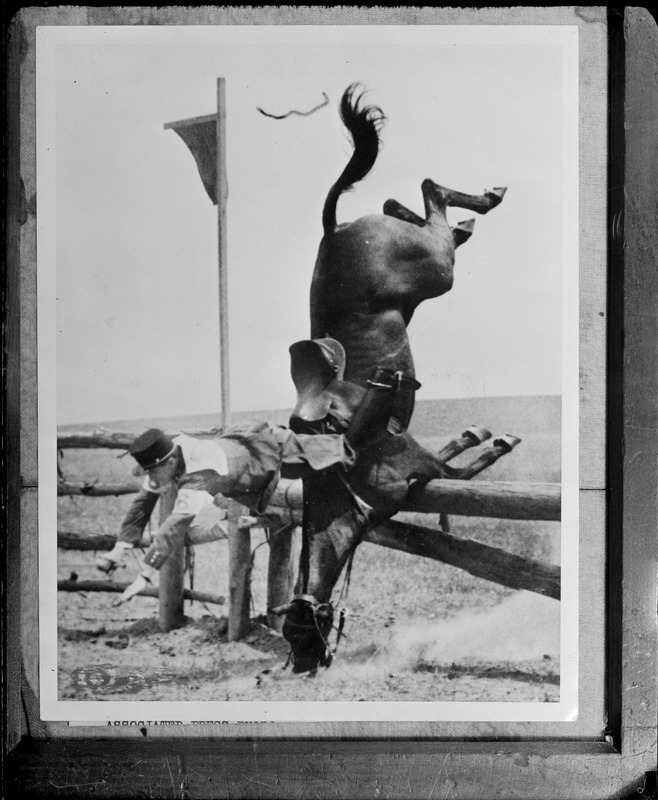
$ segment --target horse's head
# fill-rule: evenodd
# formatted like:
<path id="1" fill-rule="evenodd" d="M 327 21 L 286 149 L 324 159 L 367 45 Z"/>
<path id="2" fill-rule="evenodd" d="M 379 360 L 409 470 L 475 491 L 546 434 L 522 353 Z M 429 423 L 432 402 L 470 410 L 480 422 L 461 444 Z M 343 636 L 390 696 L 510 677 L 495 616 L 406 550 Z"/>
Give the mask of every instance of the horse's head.
<path id="1" fill-rule="evenodd" d="M 329 643 L 333 620 L 333 608 L 331 603 L 320 603 L 311 595 L 300 595 L 295 597 L 287 608 L 286 618 L 283 627 L 283 636 L 290 643 L 292 655 L 293 669 L 295 673 L 311 672 L 320 667 L 328 667 L 333 659 Z"/>

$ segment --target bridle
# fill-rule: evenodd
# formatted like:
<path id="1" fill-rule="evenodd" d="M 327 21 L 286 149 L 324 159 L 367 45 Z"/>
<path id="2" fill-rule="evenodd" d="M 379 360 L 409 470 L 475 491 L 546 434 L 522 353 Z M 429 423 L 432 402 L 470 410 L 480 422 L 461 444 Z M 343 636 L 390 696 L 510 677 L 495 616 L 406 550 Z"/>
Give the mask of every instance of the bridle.
<path id="1" fill-rule="evenodd" d="M 321 665 L 327 667 L 331 664 L 338 643 L 332 648 L 327 638 L 333 625 L 334 613 L 334 608 L 331 602 L 320 603 L 314 596 L 306 594 L 298 594 L 293 597 L 289 609 L 286 614 L 285 625 L 301 635 L 312 633 L 318 637 L 322 643 L 324 651 L 319 660 Z M 310 617 L 309 622 L 299 622 L 290 618 L 290 611 L 295 607 L 303 609 L 302 618 L 307 617 L 306 611 Z M 294 647 L 291 647 L 290 657 L 294 658 Z"/>

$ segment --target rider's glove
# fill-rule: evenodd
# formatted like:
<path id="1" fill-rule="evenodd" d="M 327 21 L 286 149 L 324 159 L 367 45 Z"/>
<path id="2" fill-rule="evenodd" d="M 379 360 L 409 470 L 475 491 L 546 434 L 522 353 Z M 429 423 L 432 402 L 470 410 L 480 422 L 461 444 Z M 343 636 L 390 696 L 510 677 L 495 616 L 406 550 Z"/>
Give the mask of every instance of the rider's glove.
<path id="1" fill-rule="evenodd" d="M 156 574 L 156 570 L 145 564 L 143 567 L 142 573 L 126 588 L 122 594 L 113 604 L 115 606 L 121 605 L 121 604 L 131 600 L 136 595 L 152 583 L 152 577 Z"/>

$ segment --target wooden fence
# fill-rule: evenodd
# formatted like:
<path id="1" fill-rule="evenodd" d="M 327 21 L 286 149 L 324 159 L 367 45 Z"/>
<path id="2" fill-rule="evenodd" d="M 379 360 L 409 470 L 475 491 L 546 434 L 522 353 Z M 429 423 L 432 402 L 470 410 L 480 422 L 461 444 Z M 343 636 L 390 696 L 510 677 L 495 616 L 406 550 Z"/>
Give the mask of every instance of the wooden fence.
<path id="1" fill-rule="evenodd" d="M 440 514 L 522 520 L 560 521 L 561 489 L 560 484 L 443 480 L 431 481 L 401 513 L 367 533 L 364 541 L 451 564 L 476 576 L 513 588 L 533 591 L 556 599 L 560 599 L 560 567 L 519 556 L 476 541 L 455 536 L 439 528 L 419 525 L 409 519 L 409 512 L 425 514 L 430 519 Z M 248 630 L 250 613 L 251 530 L 252 524 L 286 526 L 277 537 L 271 539 L 268 575 L 268 609 L 287 603 L 293 594 L 296 565 L 292 563 L 292 540 L 294 528 L 302 524 L 302 483 L 281 479 L 261 520 L 245 516 L 245 509 L 232 501 L 226 501 L 229 557 L 228 633 L 230 641 L 242 638 Z M 181 546 L 160 570 L 158 595 L 160 629 L 166 631 L 182 624 L 185 594 L 184 583 L 184 554 Z M 137 434 L 102 431 L 58 434 L 58 450 L 77 448 L 127 449 Z M 58 486 L 58 495 L 97 497 L 138 492 L 138 484 L 101 485 L 73 483 L 62 480 Z M 91 532 L 81 534 L 58 530 L 58 548 L 106 551 L 114 546 L 115 537 Z M 160 519 L 170 512 L 174 498 L 165 496 L 160 501 Z M 88 591 L 108 591 L 108 582 L 86 582 Z M 268 615 L 268 623 L 279 630 L 283 620 L 275 615 Z M 208 431 L 188 431 L 190 435 L 218 435 L 219 429 Z M 208 602 L 223 602 L 223 598 L 208 594 Z M 73 590 L 77 587 L 61 582 L 60 590 Z"/>

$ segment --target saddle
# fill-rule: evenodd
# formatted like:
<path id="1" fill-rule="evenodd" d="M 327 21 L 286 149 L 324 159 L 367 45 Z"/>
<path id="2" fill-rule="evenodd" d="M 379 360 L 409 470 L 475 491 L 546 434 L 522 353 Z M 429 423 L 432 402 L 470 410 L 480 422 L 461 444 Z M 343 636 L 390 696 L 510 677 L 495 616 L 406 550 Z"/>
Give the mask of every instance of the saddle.
<path id="1" fill-rule="evenodd" d="M 355 411 L 366 392 L 364 388 L 343 380 L 346 358 L 343 346 L 336 340 L 328 338 L 313 340 L 304 340 L 294 343 L 289 349 L 291 360 L 291 376 L 297 392 L 296 404 L 290 419 L 290 426 L 296 433 L 308 427 L 308 423 L 320 422 L 330 416 L 339 429 L 347 429 Z"/>
<path id="2" fill-rule="evenodd" d="M 346 432 L 357 417 L 357 427 L 361 427 L 363 421 L 369 429 L 375 422 L 376 415 L 368 407 L 372 405 L 373 387 L 384 390 L 389 395 L 399 390 L 414 391 L 421 386 L 415 379 L 405 376 L 400 372 L 384 369 L 377 369 L 368 384 L 368 389 L 344 379 L 346 356 L 343 346 L 331 337 L 313 340 L 304 340 L 294 343 L 289 349 L 291 360 L 291 375 L 297 391 L 297 401 L 290 419 L 290 428 L 297 433 L 317 431 L 319 422 L 325 422 L 338 433 Z M 387 428 L 388 415 L 375 426 Z M 386 404 L 378 403 L 383 413 Z M 365 414 L 368 420 L 358 420 Z M 393 426 L 399 430 L 401 425 L 397 423 Z M 364 403 L 367 396 L 371 401 Z"/>

